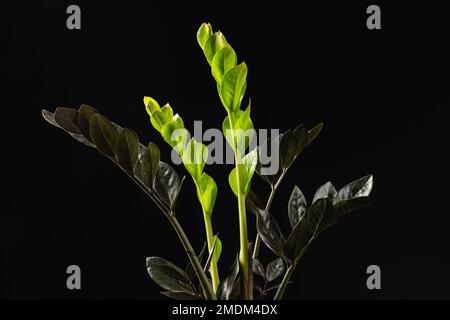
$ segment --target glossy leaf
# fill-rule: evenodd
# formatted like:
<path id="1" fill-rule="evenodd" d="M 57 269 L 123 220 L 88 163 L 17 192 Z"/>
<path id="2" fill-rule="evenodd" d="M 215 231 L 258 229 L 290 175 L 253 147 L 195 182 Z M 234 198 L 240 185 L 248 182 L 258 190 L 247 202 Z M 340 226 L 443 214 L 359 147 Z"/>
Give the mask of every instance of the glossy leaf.
<path id="1" fill-rule="evenodd" d="M 156 257 L 148 257 L 146 263 L 148 272 L 151 278 L 159 285 L 166 290 L 173 291 L 180 291 L 194 294 L 194 290 L 190 285 L 189 281 L 186 277 L 185 273 L 178 267 L 172 263 L 162 258 Z"/>
<path id="2" fill-rule="evenodd" d="M 124 128 L 120 133 L 117 139 L 114 151 L 118 164 L 125 170 L 132 173 L 138 157 L 138 153 L 139 143 L 138 138 L 136 133 L 130 129 Z"/>
<path id="3" fill-rule="evenodd" d="M 97 110 L 89 106 L 85 105 L 81 105 L 81 107 L 79 108 L 76 120 L 76 123 L 83 135 L 88 141 L 92 142 L 92 140 L 90 136 L 90 123 L 95 115 L 98 114 Z"/>
<path id="4" fill-rule="evenodd" d="M 252 262 L 252 266 L 253 272 L 263 278 L 264 281 L 266 281 L 266 274 L 264 268 L 264 267 L 261 262 L 257 259 L 253 259 Z"/>
<path id="5" fill-rule="evenodd" d="M 280 151 L 282 155 L 283 167 L 285 171 L 291 166 L 293 162 L 303 150 L 307 144 L 308 138 L 308 134 L 305 126 L 301 125 L 292 131 L 288 131 L 282 136 L 280 144 Z"/>
<path id="6" fill-rule="evenodd" d="M 322 130 L 323 124 L 320 123 L 307 132 L 306 129 L 302 124 L 293 130 L 294 131 L 289 130 L 278 137 L 270 137 L 261 147 L 260 152 L 267 156 L 275 156 L 270 154 L 272 144 L 275 138 L 279 139 L 280 151 L 278 155 L 279 157 L 280 169 L 274 174 L 269 175 L 264 174 L 262 170 L 265 166 L 260 163 L 258 164 L 257 171 L 263 180 L 272 186 L 279 184 L 281 180 L 297 157 L 301 154 L 305 147 L 314 141 Z M 264 156 L 260 156 L 261 160 Z"/>
<path id="7" fill-rule="evenodd" d="M 72 108 L 66 108 L 60 107 L 55 110 L 54 116 L 54 120 L 58 125 L 60 127 L 70 133 L 77 134 L 82 134 L 76 122 L 77 121 L 78 111 Z"/>
<path id="8" fill-rule="evenodd" d="M 187 144 L 183 152 L 182 159 L 183 163 L 185 167 L 192 177 L 193 177 L 194 181 L 200 181 L 203 171 L 203 169 L 206 163 L 208 155 L 208 150 L 206 146 L 196 141 L 193 137 Z"/>
<path id="9" fill-rule="evenodd" d="M 57 124 L 54 118 L 54 113 L 50 112 L 44 109 L 43 108 L 42 113 L 43 116 L 46 121 L 54 126 L 64 130 L 64 129 Z M 87 146 L 94 148 L 96 148 L 94 144 L 85 138 L 84 135 L 80 134 L 75 134 L 68 132 L 70 136 L 71 136 L 76 140 L 81 143 Z"/>
<path id="10" fill-rule="evenodd" d="M 373 186 L 373 175 L 368 175 L 358 180 L 348 184 L 338 191 L 334 199 L 334 203 L 336 212 L 338 216 L 342 216 L 346 214 L 351 211 L 364 207 L 370 204 L 370 200 L 369 196 L 372 190 Z"/>
<path id="11" fill-rule="evenodd" d="M 211 65 L 214 57 L 218 51 L 219 52 L 222 49 L 227 46 L 227 42 L 224 35 L 219 31 L 219 32 L 214 33 L 205 43 L 203 50 L 209 64 Z"/>
<path id="12" fill-rule="evenodd" d="M 250 189 L 251 179 L 255 170 L 257 162 L 257 150 L 255 149 L 248 153 L 245 157 L 241 159 L 241 163 L 237 165 L 240 171 L 241 177 L 240 175 L 241 190 L 246 197 Z M 237 197 L 238 195 L 237 179 L 236 172 L 236 167 L 231 172 L 229 176 L 229 183 L 232 190 Z"/>
<path id="13" fill-rule="evenodd" d="M 308 135 L 307 144 L 308 145 L 314 141 L 317 138 L 321 131 L 323 127 L 323 123 L 319 123 L 319 124 L 315 126 L 311 129 L 308 131 Z"/>
<path id="14" fill-rule="evenodd" d="M 156 176 L 160 160 L 160 151 L 158 147 L 153 143 L 149 142 L 148 146 L 143 151 L 134 169 L 134 173 L 138 180 L 142 182 L 148 189 L 153 189 L 154 183 Z"/>
<path id="15" fill-rule="evenodd" d="M 284 264 L 281 258 L 278 258 L 268 264 L 266 272 L 266 276 L 267 282 L 270 282 L 276 279 L 282 275 L 284 271 Z"/>
<path id="16" fill-rule="evenodd" d="M 119 134 L 116 128 L 109 120 L 102 116 L 97 114 L 91 118 L 90 127 L 90 136 L 93 142 L 96 146 L 99 151 L 105 155 L 109 157 L 114 157 L 114 149 L 118 139 Z"/>
<path id="17" fill-rule="evenodd" d="M 283 257 L 283 247 L 286 241 L 284 236 L 276 221 L 273 216 L 269 213 L 261 210 L 257 217 L 257 230 L 262 240 L 266 245 L 270 249 L 276 254 L 280 257 Z"/>
<path id="18" fill-rule="evenodd" d="M 223 279 L 219 285 L 217 292 L 217 295 L 218 299 L 223 300 L 230 300 L 232 296 L 233 290 L 235 287 L 236 282 L 239 271 L 239 260 L 238 255 L 235 259 L 233 264 L 229 270 L 227 276 Z"/>
<path id="19" fill-rule="evenodd" d="M 323 185 L 319 187 L 315 194 L 313 199 L 313 203 L 315 203 L 318 199 L 327 198 L 328 198 L 333 201 L 337 193 L 335 188 L 334 187 L 331 182 L 328 182 Z"/>
<path id="20" fill-rule="evenodd" d="M 167 104 L 158 110 L 157 107 L 155 110 L 151 115 L 150 119 L 153 126 L 156 130 L 162 133 L 161 131 L 164 126 L 168 123 L 172 122 L 174 116 L 173 111 L 169 104 Z M 148 104 L 149 106 L 153 104 Z"/>
<path id="21" fill-rule="evenodd" d="M 172 208 L 174 207 L 176 198 L 179 191 L 180 181 L 178 175 L 172 167 L 164 162 L 160 162 L 158 168 L 157 172 L 154 186 L 156 191 L 165 204 Z"/>
<path id="22" fill-rule="evenodd" d="M 244 96 L 246 89 L 247 67 L 245 63 L 242 63 L 227 72 L 223 77 L 220 87 L 219 95 L 224 106 L 230 113 L 240 108 L 242 100 Z"/>
<path id="23" fill-rule="evenodd" d="M 284 245 L 282 250 L 284 256 L 289 260 L 285 261 L 290 264 L 294 263 L 303 253 L 310 240 L 312 239 L 312 235 L 309 230 L 307 223 L 307 219 L 301 219 L 295 226 L 289 235 Z"/>
<path id="24" fill-rule="evenodd" d="M 146 108 L 146 110 L 149 116 L 152 116 L 154 112 L 161 110 L 161 108 L 157 101 L 151 97 L 145 96 L 143 100 L 144 100 L 144 104 Z"/>
<path id="25" fill-rule="evenodd" d="M 279 181 L 283 172 L 282 161 L 282 157 L 280 152 L 280 142 L 284 134 L 281 134 L 277 136 L 272 136 L 267 139 L 262 145 L 258 151 L 259 153 L 258 162 L 257 166 L 256 171 L 261 178 L 267 183 L 274 187 Z M 278 157 L 278 165 L 279 163 L 278 171 L 274 174 L 269 175 L 265 174 L 263 170 L 266 166 L 261 163 L 264 157 L 271 158 Z M 275 150 L 275 154 L 272 153 L 272 145 L 275 144 Z"/>
<path id="26" fill-rule="evenodd" d="M 250 143 L 254 135 L 253 124 L 250 116 L 251 106 L 251 102 L 245 111 L 239 110 L 234 111 L 234 118 L 233 128 L 231 128 L 230 123 L 228 115 L 223 122 L 222 126 L 222 130 L 225 137 L 228 143 L 231 147 L 234 152 L 236 152 L 236 145 L 240 154 L 244 154 Z"/>
<path id="27" fill-rule="evenodd" d="M 213 34 L 212 27 L 210 23 L 203 23 L 199 29 L 197 33 L 197 40 L 199 44 L 202 49 L 203 50 L 207 41 L 211 38 L 212 34 Z"/>
<path id="28" fill-rule="evenodd" d="M 288 214 L 291 227 L 294 228 L 297 223 L 306 215 L 307 209 L 307 204 L 305 196 L 303 194 L 300 189 L 296 186 L 295 186 L 291 194 L 288 205 Z"/>
<path id="29" fill-rule="evenodd" d="M 308 229 L 311 235 L 315 236 L 318 232 L 320 230 L 320 226 L 325 222 L 326 217 L 334 217 L 333 210 L 334 210 L 332 202 L 327 198 L 321 198 L 314 202 L 311 206 L 308 211 L 307 220 Z"/>
<path id="30" fill-rule="evenodd" d="M 184 124 L 182 118 L 177 115 L 173 116 L 173 119 L 165 124 L 161 130 L 161 134 L 164 140 L 173 148 L 179 153 L 182 154 L 187 142 L 187 138 L 189 137 L 189 132 L 184 128 Z"/>
<path id="31" fill-rule="evenodd" d="M 203 210 L 204 214 L 211 215 L 214 207 L 217 195 L 217 185 L 211 176 L 205 173 L 203 173 L 199 182 L 197 185 L 197 194 Z"/>
<path id="32" fill-rule="evenodd" d="M 235 52 L 231 46 L 227 45 L 215 54 L 211 64 L 212 72 L 214 79 L 220 84 L 225 73 L 234 68 L 237 64 L 237 57 Z"/>

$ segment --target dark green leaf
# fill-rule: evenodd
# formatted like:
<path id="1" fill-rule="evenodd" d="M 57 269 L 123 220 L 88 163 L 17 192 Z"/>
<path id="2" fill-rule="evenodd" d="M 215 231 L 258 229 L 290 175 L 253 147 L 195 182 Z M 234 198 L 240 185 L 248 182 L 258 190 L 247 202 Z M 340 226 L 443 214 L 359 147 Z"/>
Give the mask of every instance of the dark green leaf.
<path id="1" fill-rule="evenodd" d="M 66 108 L 60 107 L 55 110 L 54 116 L 54 120 L 59 126 L 65 130 L 70 133 L 77 134 L 81 134 L 81 132 L 76 122 L 78 111 L 72 108 Z"/>
<path id="2" fill-rule="evenodd" d="M 307 219 L 301 219 L 295 226 L 288 237 L 283 248 L 284 256 L 288 259 L 287 263 L 292 264 L 290 263 L 295 263 L 296 259 L 302 255 L 304 251 L 312 237 L 312 235 L 309 230 L 307 224 Z"/>
<path id="3" fill-rule="evenodd" d="M 117 141 L 119 135 L 116 128 L 109 120 L 102 116 L 97 114 L 91 118 L 90 125 L 90 136 L 95 145 L 100 152 L 109 157 L 114 157 L 114 147 Z"/>
<path id="4" fill-rule="evenodd" d="M 284 264 L 281 258 L 278 258 L 268 264 L 266 272 L 266 276 L 267 282 L 270 282 L 276 279 L 282 275 L 284 271 Z"/>
<path id="5" fill-rule="evenodd" d="M 160 151 L 158 147 L 153 143 L 149 141 L 147 148 L 144 148 L 134 169 L 134 173 L 137 178 L 148 188 L 153 189 L 154 184 L 160 159 Z"/>
<path id="6" fill-rule="evenodd" d="M 252 266 L 253 272 L 263 278 L 264 281 L 266 281 L 266 276 L 264 268 L 261 262 L 257 259 L 253 259 L 252 262 Z"/>
<path id="7" fill-rule="evenodd" d="M 54 113 L 51 112 L 45 109 L 42 110 L 42 115 L 46 121 L 56 127 L 62 128 L 56 123 L 56 122 L 54 118 L 55 117 Z"/>
<path id="8" fill-rule="evenodd" d="M 114 148 L 114 152 L 119 165 L 125 170 L 132 173 L 138 157 L 138 147 L 139 143 L 138 138 L 136 133 L 130 129 L 124 128 L 120 133 L 117 139 L 116 144 Z"/>
<path id="9" fill-rule="evenodd" d="M 194 291 L 190 285 L 188 280 L 184 272 L 178 267 L 172 263 L 162 258 L 156 257 L 149 257 L 146 261 L 147 269 L 150 276 L 156 283 L 166 290 L 173 291 L 180 291 L 194 294 Z"/>
<path id="10" fill-rule="evenodd" d="M 314 127 L 310 130 L 309 129 L 308 134 L 307 145 L 308 145 L 314 141 L 317 137 L 321 131 L 323 127 L 323 123 L 320 123 Z"/>
<path id="11" fill-rule="evenodd" d="M 182 291 L 166 291 L 160 293 L 167 297 L 176 300 L 204 300 L 203 298 L 197 295 L 189 293 Z"/>
<path id="12" fill-rule="evenodd" d="M 309 231 L 313 236 L 317 235 L 320 229 L 320 226 L 324 224 L 327 218 L 333 218 L 335 217 L 333 205 L 329 198 L 321 198 L 314 202 L 309 209 L 307 217 L 307 223 Z"/>
<path id="13" fill-rule="evenodd" d="M 235 287 L 236 280 L 239 272 L 239 260 L 238 255 L 235 259 L 233 264 L 229 270 L 227 276 L 223 279 L 219 285 L 217 292 L 217 295 L 218 299 L 223 300 L 230 300 L 232 296 L 233 290 Z"/>
<path id="14" fill-rule="evenodd" d="M 364 207 L 370 204 L 369 196 L 373 187 L 373 175 L 368 175 L 358 180 L 348 184 L 341 189 L 337 194 L 334 200 L 335 209 L 338 216 L 342 216 L 346 214 L 351 211 Z"/>
<path id="15" fill-rule="evenodd" d="M 85 138 L 91 142 L 92 142 L 92 140 L 90 136 L 90 125 L 91 119 L 96 115 L 94 114 L 98 114 L 97 110 L 89 106 L 85 105 L 81 105 L 81 106 L 78 111 L 77 119 L 76 120 L 76 124 L 82 133 Z"/>
<path id="16" fill-rule="evenodd" d="M 240 297 L 241 291 L 241 282 L 240 278 L 237 278 L 233 287 L 231 291 L 230 297 L 229 300 L 238 300 L 242 297 Z"/>
<path id="17" fill-rule="evenodd" d="M 45 120 L 54 126 L 64 130 L 64 129 L 59 126 L 56 122 L 54 118 L 54 113 L 52 113 L 44 109 L 43 111 L 42 109 L 42 114 Z M 90 147 L 96 148 L 95 147 L 95 145 L 91 142 L 86 139 L 82 134 L 75 134 L 68 132 L 74 139 L 81 143 Z"/>
<path id="18" fill-rule="evenodd" d="M 163 162 L 160 162 L 158 168 L 157 172 L 154 186 L 156 191 L 161 198 L 169 207 L 173 207 L 177 194 L 179 190 L 180 181 L 178 176 L 174 169 L 169 165 Z"/>
<path id="19" fill-rule="evenodd" d="M 313 203 L 315 203 L 317 200 L 327 198 L 333 201 L 337 193 L 335 188 L 334 187 L 331 182 L 328 182 L 323 185 L 319 187 L 315 194 L 313 199 Z"/>
<path id="20" fill-rule="evenodd" d="M 293 229 L 297 223 L 304 217 L 307 211 L 307 205 L 305 196 L 303 194 L 300 189 L 296 186 L 295 186 L 291 194 L 288 205 L 288 212 L 290 224 Z"/>
<path id="21" fill-rule="evenodd" d="M 281 139 L 280 146 L 280 151 L 282 155 L 283 167 L 285 171 L 291 166 L 293 162 L 303 150 L 307 144 L 308 140 L 308 134 L 306 129 L 302 124 L 292 131 L 287 131 Z"/>
<path id="22" fill-rule="evenodd" d="M 283 247 L 286 241 L 284 236 L 281 231 L 274 217 L 268 212 L 260 211 L 257 217 L 257 230 L 263 242 L 276 254 L 280 257 L 283 257 Z"/>
<path id="23" fill-rule="evenodd" d="M 258 162 L 257 166 L 256 171 L 261 178 L 267 183 L 273 187 L 277 184 L 280 179 L 283 172 L 282 163 L 282 156 L 280 152 L 280 144 L 283 134 L 276 136 L 272 136 L 267 139 L 259 150 Z M 275 159 L 277 156 L 278 166 L 278 170 L 272 174 L 268 174 L 267 170 L 269 166 Z M 264 163 L 268 161 L 270 163 Z"/>

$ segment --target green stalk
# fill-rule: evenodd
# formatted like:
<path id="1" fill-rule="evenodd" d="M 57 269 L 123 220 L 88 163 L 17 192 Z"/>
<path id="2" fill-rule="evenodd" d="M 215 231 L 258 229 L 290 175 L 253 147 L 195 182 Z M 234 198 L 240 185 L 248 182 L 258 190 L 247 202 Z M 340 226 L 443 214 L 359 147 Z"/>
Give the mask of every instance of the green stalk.
<path id="1" fill-rule="evenodd" d="M 204 214 L 204 220 L 207 240 L 208 250 L 210 253 L 213 248 L 214 242 L 214 237 L 211 219 L 210 215 L 206 214 Z M 218 271 L 217 262 L 213 255 L 213 257 L 210 263 L 210 272 L 212 281 L 212 285 L 214 293 L 218 292 L 217 291 L 218 286 L 220 282 Z"/>
<path id="2" fill-rule="evenodd" d="M 248 244 L 247 220 L 246 215 L 245 194 L 241 187 L 241 179 L 240 164 L 241 160 L 237 144 L 235 140 L 234 133 L 234 119 L 233 114 L 229 112 L 228 114 L 232 136 L 235 152 L 235 159 L 238 200 L 239 221 L 240 241 L 240 253 L 239 258 L 241 270 L 241 274 L 243 286 L 243 298 L 248 299 L 250 295 L 249 290 L 250 285 L 249 280 Z"/>

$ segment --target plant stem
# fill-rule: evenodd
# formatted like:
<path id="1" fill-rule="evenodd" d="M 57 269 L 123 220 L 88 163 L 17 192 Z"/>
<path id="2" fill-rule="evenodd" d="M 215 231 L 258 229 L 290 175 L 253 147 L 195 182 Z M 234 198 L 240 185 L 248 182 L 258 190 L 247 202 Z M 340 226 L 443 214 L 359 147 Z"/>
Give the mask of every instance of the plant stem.
<path id="1" fill-rule="evenodd" d="M 217 300 L 215 293 L 212 288 L 209 281 L 206 276 L 205 272 L 204 272 L 196 254 L 195 253 L 184 231 L 178 221 L 173 215 L 169 215 L 169 220 L 173 226 L 179 237 L 180 241 L 181 241 L 191 263 L 198 277 L 200 283 L 204 292 L 206 299 L 211 300 Z"/>
<path id="2" fill-rule="evenodd" d="M 206 214 L 204 214 L 204 220 L 207 239 L 208 249 L 209 253 L 214 248 L 212 248 L 214 244 L 214 237 L 211 219 L 210 215 Z M 218 292 L 217 291 L 218 286 L 220 282 L 218 271 L 217 262 L 213 255 L 213 257 L 211 260 L 210 267 L 210 272 L 212 281 L 212 285 L 214 293 Z"/>
<path id="3" fill-rule="evenodd" d="M 200 283 L 205 295 L 205 298 L 209 300 L 217 300 L 215 293 L 207 277 L 205 272 L 204 272 L 196 254 L 192 246 L 183 229 L 179 223 L 173 211 L 169 208 L 160 200 L 156 194 L 149 190 L 145 187 L 132 175 L 128 172 L 124 170 L 119 166 L 142 190 L 142 191 L 152 199 L 168 219 L 171 224 L 175 230 L 191 263 Z"/>
<path id="4" fill-rule="evenodd" d="M 273 300 L 281 300 L 283 296 L 283 295 L 295 268 L 295 265 L 293 264 L 291 265 L 290 265 L 285 274 L 280 285 L 275 295 Z"/>
<path id="5" fill-rule="evenodd" d="M 241 277 L 243 285 L 243 299 L 245 300 L 249 299 L 250 295 L 249 290 L 250 286 L 249 281 L 250 281 L 249 274 L 249 268 L 248 243 L 247 220 L 246 214 L 245 195 L 244 190 L 242 190 L 241 175 L 241 168 L 240 164 L 241 160 L 240 154 L 237 143 L 235 139 L 234 132 L 234 118 L 233 114 L 229 112 L 228 115 L 231 130 L 232 134 L 232 138 L 234 146 L 235 160 L 236 174 L 239 220 L 240 244 L 240 252 L 239 257 L 241 272 Z"/>

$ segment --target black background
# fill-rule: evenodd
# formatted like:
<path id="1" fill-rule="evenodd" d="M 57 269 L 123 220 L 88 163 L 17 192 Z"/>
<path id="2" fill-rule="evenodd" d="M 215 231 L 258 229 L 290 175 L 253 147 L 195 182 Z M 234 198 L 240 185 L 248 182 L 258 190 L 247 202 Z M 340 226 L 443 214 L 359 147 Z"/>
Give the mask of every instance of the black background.
<path id="1" fill-rule="evenodd" d="M 450 280 L 448 186 L 448 141 L 446 112 L 449 105 L 449 20 L 444 8 L 428 2 L 413 4 L 409 2 L 379 3 L 382 11 L 382 30 L 371 31 L 366 28 L 367 4 L 344 2 L 306 4 L 231 2 L 180 5 L 160 1 L 89 3 L 58 1 L 35 1 L 1 6 L 2 117 L 2 209 L 0 213 L 0 297 L 14 299 L 160 299 L 159 289 L 146 274 L 145 261 L 146 256 L 162 256 L 179 264 L 187 263 L 181 247 L 170 226 L 154 205 L 112 163 L 45 122 L 41 116 L 41 109 L 90 104 L 113 121 L 137 131 L 142 142 L 153 141 L 161 147 L 164 161 L 170 161 L 170 150 L 149 123 L 142 101 L 144 95 L 152 96 L 162 103 L 169 101 L 191 130 L 194 120 L 203 120 L 204 128 L 220 127 L 225 114 L 218 98 L 209 68 L 196 42 L 195 33 L 202 22 L 208 21 L 223 32 L 249 68 L 248 95 L 252 97 L 252 117 L 256 128 L 279 128 L 282 132 L 303 123 L 310 127 L 323 120 L 325 126 L 319 138 L 296 162 L 279 191 L 272 210 L 287 232 L 287 199 L 296 183 L 310 200 L 319 186 L 329 180 L 339 187 L 369 173 L 374 174 L 373 205 L 349 216 L 321 236 L 305 256 L 286 295 L 290 299 L 409 299 L 450 298 Z M 238 247 L 236 203 L 226 181 L 231 166 L 206 167 L 220 185 L 213 222 L 225 246 L 220 266 L 227 269 Z M 203 223 L 192 182 L 188 179 L 178 205 L 178 215 L 197 250 L 203 245 Z M 366 287 L 366 267 L 372 264 L 380 265 L 382 273 L 382 291 L 369 291 Z M 69 291 L 66 287 L 66 268 L 73 263 L 82 268 L 82 291 Z M 66 7 L 71 4 L 81 5 L 82 30 L 72 32 L 66 28 Z M 265 198 L 268 190 L 258 177 L 252 186 Z M 267 263 L 271 253 L 263 250 Z"/>

